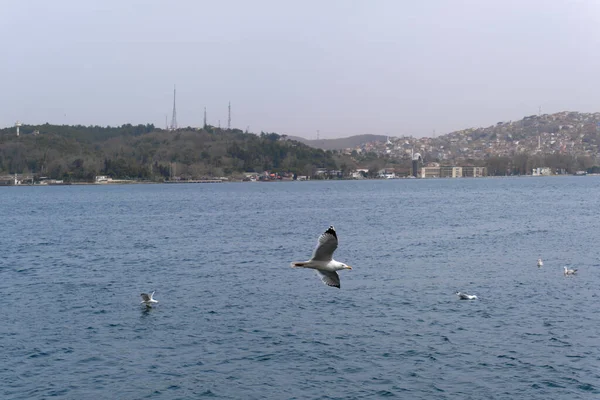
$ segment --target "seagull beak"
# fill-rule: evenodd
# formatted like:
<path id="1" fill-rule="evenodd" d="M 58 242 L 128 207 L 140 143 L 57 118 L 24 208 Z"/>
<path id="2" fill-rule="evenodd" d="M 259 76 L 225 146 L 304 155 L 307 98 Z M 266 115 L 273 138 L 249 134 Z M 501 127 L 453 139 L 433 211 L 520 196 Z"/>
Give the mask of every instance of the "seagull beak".
<path id="1" fill-rule="evenodd" d="M 352 270 L 352 267 L 348 265 L 346 265 L 346 269 Z"/>

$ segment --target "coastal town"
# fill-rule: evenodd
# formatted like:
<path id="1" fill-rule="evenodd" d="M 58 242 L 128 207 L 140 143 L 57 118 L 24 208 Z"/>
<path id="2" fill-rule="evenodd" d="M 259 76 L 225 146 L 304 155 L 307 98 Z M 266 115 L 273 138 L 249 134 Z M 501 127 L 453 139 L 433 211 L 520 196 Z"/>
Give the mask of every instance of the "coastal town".
<path id="1" fill-rule="evenodd" d="M 409 172 L 406 168 L 398 168 L 402 176 L 411 176 L 421 178 L 446 177 L 479 177 L 488 175 L 486 164 L 492 159 L 528 157 L 535 164 L 519 175 L 560 175 L 569 173 L 565 165 L 545 165 L 544 162 L 551 164 L 560 159 L 579 161 L 579 168 L 571 172 L 577 175 L 584 175 L 592 171 L 586 171 L 599 164 L 600 126 L 600 113 L 589 114 L 573 112 L 563 112 L 550 115 L 532 115 L 517 121 L 499 122 L 492 126 L 466 129 L 439 136 L 415 138 L 411 136 L 387 137 L 385 141 L 368 142 L 356 147 L 343 149 L 344 154 L 354 156 L 371 153 L 390 159 L 413 161 Z M 383 178 L 397 177 L 388 169 L 378 171 L 378 177 Z"/>
<path id="2" fill-rule="evenodd" d="M 148 149 L 148 156 L 158 151 L 176 160 L 166 163 L 155 161 L 147 167 L 138 166 L 120 156 L 115 162 L 107 158 L 91 160 L 76 158 L 72 161 L 58 160 L 53 164 L 47 161 L 48 153 L 41 153 L 23 165 L 39 166 L 40 171 L 17 170 L 0 172 L 0 185 L 122 184 L 147 182 L 162 183 L 204 183 L 300 181 L 329 179 L 476 178 L 488 176 L 515 176 L 583 175 L 600 173 L 600 113 L 561 112 L 561 113 L 531 115 L 517 121 L 502 121 L 488 127 L 471 128 L 431 137 L 414 137 L 410 135 L 389 136 L 368 140 L 370 134 L 354 146 L 325 150 L 326 141 L 302 144 L 283 135 L 269 134 L 254 135 L 235 130 L 224 131 L 213 127 L 189 128 L 176 131 L 160 131 L 151 126 L 123 126 L 117 130 L 133 131 L 134 137 L 159 134 L 176 142 L 189 138 L 191 146 L 200 136 L 219 143 L 229 139 L 230 145 L 219 153 L 206 151 L 211 147 L 190 148 L 185 142 L 180 143 L 182 153 Z M 48 130 L 65 128 L 49 126 L 23 127 L 23 134 L 19 137 L 20 124 L 16 124 L 16 138 L 6 129 L 7 145 L 19 138 L 12 146 L 29 143 L 33 152 L 39 152 L 36 143 L 49 140 Z M 244 160 L 257 166 L 236 173 L 225 165 L 226 161 Z M 143 159 L 149 157 L 144 153 L 139 153 L 145 142 L 131 147 L 131 156 Z M 322 160 L 299 163 L 294 151 Z M 273 145 L 288 154 L 284 159 L 272 160 Z M 68 171 L 68 167 L 81 169 L 85 179 L 76 179 L 76 174 Z M 258 139 L 262 144 L 253 146 L 253 153 L 249 155 L 249 143 Z M 241 138 L 247 142 L 233 142 L 224 135 Z M 86 132 L 97 127 L 71 127 Z M 251 162 L 250 156 L 263 161 Z M 74 145 L 81 146 L 81 142 L 74 139 Z M 294 162 L 301 166 L 292 168 Z M 5 157 L 14 156 L 6 152 Z"/>
<path id="3" fill-rule="evenodd" d="M 357 147 L 343 149 L 346 154 L 357 154 L 373 152 L 381 156 L 386 155 L 393 158 L 412 159 L 415 153 L 419 153 L 424 160 L 438 160 L 442 162 L 460 163 L 465 161 L 482 160 L 491 157 L 510 157 L 518 154 L 539 155 L 564 154 L 597 158 L 600 141 L 600 113 L 587 114 L 572 112 L 563 112 L 550 115 L 534 115 L 526 117 L 519 121 L 499 122 L 492 126 L 466 129 L 435 137 L 425 137 L 417 138 L 410 136 L 388 137 L 386 141 L 370 142 Z"/>

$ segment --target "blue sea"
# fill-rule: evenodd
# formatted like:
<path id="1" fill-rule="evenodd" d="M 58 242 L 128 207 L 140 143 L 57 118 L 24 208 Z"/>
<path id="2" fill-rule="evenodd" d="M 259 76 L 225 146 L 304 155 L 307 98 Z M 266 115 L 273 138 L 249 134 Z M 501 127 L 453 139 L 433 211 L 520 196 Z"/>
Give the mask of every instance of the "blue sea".
<path id="1" fill-rule="evenodd" d="M 331 181 L 219 184 L 0 187 L 0 222 L 3 242 L 0 263 L 0 399 L 361 399 L 600 399 L 600 177 Z M 290 262 L 309 259 L 319 234 L 334 224 L 340 242 L 334 258 L 354 267 L 340 272 L 341 289 L 325 286 L 312 270 L 290 268 Z M 140 293 L 154 291 L 159 304 L 150 310 L 141 305 Z M 460 301 L 455 294 L 458 290 L 479 296 L 475 301 Z M 563 276 L 563 266 L 579 269 L 576 276 Z M 535 266 L 538 258 L 545 260 L 542 269 Z"/>

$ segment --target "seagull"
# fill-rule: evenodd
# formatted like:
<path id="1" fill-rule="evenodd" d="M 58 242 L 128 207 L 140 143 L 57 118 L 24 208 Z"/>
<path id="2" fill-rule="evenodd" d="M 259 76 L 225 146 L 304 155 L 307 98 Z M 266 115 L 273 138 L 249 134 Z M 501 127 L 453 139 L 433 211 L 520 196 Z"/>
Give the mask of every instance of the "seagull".
<path id="1" fill-rule="evenodd" d="M 577 270 L 578 269 L 568 269 L 565 265 L 564 267 L 564 274 L 565 276 L 569 275 L 573 275 L 576 274 Z"/>
<path id="2" fill-rule="evenodd" d="M 315 269 L 317 273 L 324 283 L 329 286 L 340 288 L 340 279 L 336 271 L 347 269 L 351 270 L 352 267 L 343 263 L 333 260 L 333 254 L 338 245 L 338 241 L 335 229 L 332 225 L 324 233 L 319 236 L 317 245 L 310 260 L 303 262 L 291 262 L 291 268 L 298 267 Z"/>
<path id="3" fill-rule="evenodd" d="M 541 258 L 539 260 L 538 258 L 537 265 L 538 267 L 542 267 L 543 266 L 543 262 Z"/>
<path id="4" fill-rule="evenodd" d="M 475 295 L 470 295 L 465 293 L 457 292 L 456 293 L 460 300 L 472 300 L 477 299 L 477 296 Z"/>
<path id="5" fill-rule="evenodd" d="M 140 304 L 144 304 L 148 307 L 152 307 L 150 306 L 154 303 L 158 303 L 158 301 L 153 299 L 153 294 L 155 293 L 154 291 L 149 295 L 145 293 L 141 293 L 141 296 L 143 300 Z"/>

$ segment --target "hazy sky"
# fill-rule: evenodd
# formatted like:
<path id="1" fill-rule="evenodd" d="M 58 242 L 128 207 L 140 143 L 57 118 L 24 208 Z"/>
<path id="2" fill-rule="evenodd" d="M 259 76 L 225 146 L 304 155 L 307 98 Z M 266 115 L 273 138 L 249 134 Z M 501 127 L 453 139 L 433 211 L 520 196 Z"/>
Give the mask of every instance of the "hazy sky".
<path id="1" fill-rule="evenodd" d="M 463 128 L 489 125 L 538 113 L 565 111 L 600 112 L 600 2 L 593 0 L 363 0 L 213 0 L 0 0 L 0 126 L 6 127 L 18 120 L 30 124 L 41 123 L 99 125 L 151 123 L 163 128 L 166 114 L 171 120 L 173 85 L 177 84 L 177 119 L 180 126 L 202 126 L 203 107 L 207 107 L 209 124 L 227 126 L 227 102 L 232 102 L 232 127 L 315 138 L 318 129 L 322 138 L 343 137 L 362 133 L 423 136 L 439 135 Z"/>

